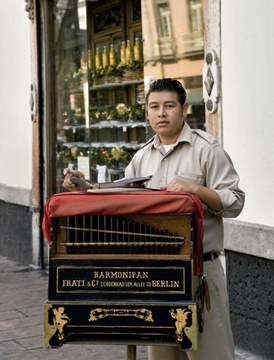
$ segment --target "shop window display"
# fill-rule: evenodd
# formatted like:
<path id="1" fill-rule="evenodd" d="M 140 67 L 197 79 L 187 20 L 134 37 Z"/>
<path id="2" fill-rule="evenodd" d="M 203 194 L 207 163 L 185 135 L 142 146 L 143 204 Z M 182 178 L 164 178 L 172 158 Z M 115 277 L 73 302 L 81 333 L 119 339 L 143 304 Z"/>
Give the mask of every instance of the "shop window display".
<path id="1" fill-rule="evenodd" d="M 155 78 L 172 77 L 181 81 L 187 90 L 190 106 L 187 120 L 192 127 L 205 129 L 202 89 L 203 44 L 201 40 L 203 26 L 202 15 L 195 20 L 199 27 L 199 39 L 192 25 L 192 3 L 187 0 L 178 1 L 140 0 L 99 0 L 95 1 L 77 0 L 50 0 L 53 17 L 53 40 L 50 47 L 54 65 L 54 90 L 55 96 L 53 110 L 56 128 L 56 149 L 55 164 L 56 192 L 65 191 L 62 187 L 63 171 L 66 167 L 76 168 L 82 171 L 91 182 L 113 181 L 124 176 L 124 169 L 134 154 L 146 141 L 151 135 L 145 116 L 145 89 Z M 201 4 L 200 0 L 195 0 L 195 6 Z M 163 36 L 169 28 L 169 36 Z"/>
<path id="2" fill-rule="evenodd" d="M 83 171 L 87 179 L 93 182 L 102 181 L 112 181 L 123 177 L 125 167 L 137 149 L 145 143 L 147 128 L 145 117 L 142 44 L 140 1 L 133 1 L 63 2 L 57 1 L 55 8 L 55 26 L 59 41 L 56 42 L 56 57 L 58 90 L 57 95 L 57 192 L 61 191 L 62 172 L 65 167 L 77 168 Z"/>

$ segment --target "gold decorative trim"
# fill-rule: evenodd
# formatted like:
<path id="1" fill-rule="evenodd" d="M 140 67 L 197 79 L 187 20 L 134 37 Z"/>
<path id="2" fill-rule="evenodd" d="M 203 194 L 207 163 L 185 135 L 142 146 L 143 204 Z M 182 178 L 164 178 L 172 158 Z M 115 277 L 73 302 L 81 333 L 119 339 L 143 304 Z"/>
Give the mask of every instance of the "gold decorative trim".
<path id="1" fill-rule="evenodd" d="M 49 324 L 49 311 L 52 307 L 52 305 L 50 304 L 44 304 L 44 346 L 45 348 L 49 348 L 50 346 L 49 341 L 55 332 L 55 327 Z"/>
<path id="2" fill-rule="evenodd" d="M 195 304 L 190 304 L 192 305 L 188 305 L 188 309 L 191 311 L 192 315 L 192 326 L 190 327 L 185 328 L 185 333 L 189 339 L 191 339 L 192 344 L 191 351 L 196 351 L 198 346 L 198 332 L 197 313 L 197 305 Z"/>
<path id="3" fill-rule="evenodd" d="M 152 315 L 152 311 L 144 308 L 138 309 L 109 309 L 97 308 L 90 311 L 90 317 L 88 321 L 95 321 L 111 316 L 120 316 L 118 317 L 125 316 L 131 316 L 142 319 L 149 322 L 154 322 Z"/>
<path id="4" fill-rule="evenodd" d="M 82 331 L 74 331 L 69 334 L 70 336 L 75 335 L 82 335 L 80 334 L 87 335 L 95 335 L 93 334 L 100 335 L 112 335 L 108 332 L 109 333 L 97 331 L 96 332 Z M 141 336 L 148 336 L 152 335 L 163 336 L 163 333 L 159 332 L 142 332 Z M 120 332 L 116 331 L 112 334 L 117 335 L 128 335 L 128 332 Z M 131 332 L 130 335 L 136 336 L 140 336 L 140 333 L 135 332 Z M 125 338 L 121 343 L 122 344 L 128 344 L 128 343 Z M 169 341 L 166 343 L 171 344 L 175 345 L 174 344 L 174 341 Z M 190 350 L 192 350 L 191 348 Z"/>
<path id="5" fill-rule="evenodd" d="M 30 19 L 33 24 L 34 22 L 34 0 L 25 0 L 26 6 L 25 4 L 25 9 L 29 14 L 28 13 L 28 18 Z"/>
<path id="6" fill-rule="evenodd" d="M 50 340 L 55 333 L 57 334 L 58 342 L 59 340 L 60 344 L 64 341 L 65 337 L 64 328 L 71 320 L 66 314 L 65 312 L 65 308 L 62 306 L 56 306 L 56 307 L 50 304 L 45 304 L 44 307 L 44 346 L 47 347 L 51 347 L 50 342 Z M 51 321 L 49 321 L 49 312 L 51 311 L 53 316 Z"/>
<path id="7" fill-rule="evenodd" d="M 73 306 L 80 306 L 78 305 L 85 306 L 95 306 L 99 303 L 98 299 L 97 301 L 88 301 L 84 303 L 83 302 L 83 301 L 76 300 L 75 302 L 73 299 L 73 302 L 70 302 L 64 301 L 63 305 L 66 306 L 72 307 Z M 179 305 L 173 302 L 167 303 L 159 301 L 155 301 L 157 302 L 153 302 L 149 303 L 149 306 L 166 307 L 174 307 Z M 124 306 L 140 306 L 140 302 L 133 302 L 129 304 L 129 303 L 124 301 L 122 302 L 123 301 L 119 302 L 119 305 Z M 196 302 L 190 301 L 189 302 L 185 302 L 180 306 L 187 306 L 191 309 L 197 307 Z M 46 305 L 50 304 L 52 306 L 60 306 L 60 300 L 58 303 L 55 299 L 54 301 L 47 301 Z"/>
<path id="8" fill-rule="evenodd" d="M 59 306 L 61 307 L 55 308 L 53 310 L 53 315 L 54 313 L 53 322 L 55 327 L 58 332 L 58 340 L 62 341 L 63 339 L 64 341 L 64 327 L 71 319 L 65 314 L 65 310 L 63 306 Z"/>
<path id="9" fill-rule="evenodd" d="M 83 328 L 90 328 L 94 329 L 97 328 L 116 329 L 114 328 L 123 329 L 146 329 L 174 329 L 174 326 L 156 326 L 146 325 L 142 326 L 132 325 L 96 325 L 93 324 L 89 325 L 81 325 L 80 327 Z M 67 325 L 67 329 L 74 328 L 79 328 L 79 326 L 80 325 Z"/>
<path id="10" fill-rule="evenodd" d="M 183 309 L 181 308 L 172 309 L 169 311 L 172 318 L 176 319 L 175 323 L 175 327 L 176 329 L 175 333 L 177 342 L 179 343 L 183 342 L 185 336 L 186 336 L 191 340 L 192 344 L 192 346 L 189 350 L 194 351 L 192 350 L 197 350 L 197 312 L 196 305 L 189 305 Z M 188 315 L 192 317 L 191 326 L 187 326 Z"/>
<path id="11" fill-rule="evenodd" d="M 88 301 L 84 303 L 81 301 L 77 300 L 69 303 L 66 301 L 64 301 L 63 305 L 69 306 L 69 307 L 82 305 L 80 306 L 97 306 L 95 305 L 99 303 L 98 299 L 97 301 Z M 158 301 L 155 302 L 153 302 L 149 303 L 149 306 L 166 307 L 174 307 L 179 305 L 173 302 L 169 303 Z M 188 306 L 190 309 L 195 308 L 197 307 L 196 302 L 190 301 L 186 303 L 185 301 L 183 305 L 181 303 L 181 306 Z M 129 303 L 127 302 L 119 302 L 119 305 L 124 306 L 140 306 L 140 302 Z M 52 306 L 60 306 L 60 300 L 58 303 L 55 299 L 54 301 L 50 301 L 46 303 L 46 305 L 50 304 Z"/>
<path id="12" fill-rule="evenodd" d="M 182 342 L 184 338 L 184 331 L 187 327 L 187 319 L 189 314 L 191 314 L 191 310 L 187 309 L 182 309 L 178 308 L 174 310 L 174 309 L 169 310 L 170 315 L 177 321 L 175 321 L 175 325 L 176 331 L 175 330 L 176 337 L 178 342 Z"/>

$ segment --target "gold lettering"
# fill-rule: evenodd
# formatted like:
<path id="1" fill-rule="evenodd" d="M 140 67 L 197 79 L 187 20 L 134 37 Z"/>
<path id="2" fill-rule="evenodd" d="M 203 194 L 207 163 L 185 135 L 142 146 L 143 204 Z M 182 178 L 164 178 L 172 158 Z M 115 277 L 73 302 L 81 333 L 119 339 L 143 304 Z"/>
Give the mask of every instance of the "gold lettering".
<path id="1" fill-rule="evenodd" d="M 139 272 L 131 271 L 94 271 L 93 274 L 94 279 L 141 279 L 148 279 L 149 277 L 149 273 L 146 271 L 137 271 Z"/>
<path id="2" fill-rule="evenodd" d="M 65 287 L 69 287 L 70 285 L 70 280 L 63 280 L 62 282 L 62 286 Z"/>
<path id="3" fill-rule="evenodd" d="M 63 280 L 62 282 L 62 286 L 65 287 L 81 287 L 85 286 L 85 280 L 80 279 L 76 279 L 72 280 L 68 279 L 70 280 Z"/>
<path id="4" fill-rule="evenodd" d="M 153 287 L 170 288 L 179 288 L 180 286 L 180 285 L 179 281 L 167 280 L 152 280 L 151 282 L 151 286 Z"/>
<path id="5" fill-rule="evenodd" d="M 180 287 L 179 282 L 180 281 L 173 281 L 174 285 L 172 286 L 178 288 Z"/>
<path id="6" fill-rule="evenodd" d="M 97 272 L 98 271 L 94 271 L 94 278 L 97 279 L 105 278 L 105 275 L 103 271 Z"/>
<path id="7" fill-rule="evenodd" d="M 160 280 L 152 280 L 152 287 L 160 287 Z"/>
<path id="8" fill-rule="evenodd" d="M 148 272 L 143 272 L 143 277 L 144 279 L 148 279 L 149 277 L 149 276 Z"/>

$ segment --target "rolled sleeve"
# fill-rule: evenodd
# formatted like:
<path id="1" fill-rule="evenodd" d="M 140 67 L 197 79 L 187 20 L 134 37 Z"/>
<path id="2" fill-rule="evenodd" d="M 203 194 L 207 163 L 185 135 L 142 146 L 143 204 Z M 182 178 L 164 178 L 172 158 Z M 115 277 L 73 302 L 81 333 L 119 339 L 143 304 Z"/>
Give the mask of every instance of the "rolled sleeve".
<path id="1" fill-rule="evenodd" d="M 224 189 L 220 190 L 216 189 L 215 190 L 220 198 L 221 202 L 224 209 L 231 207 L 236 200 L 237 202 L 237 198 L 233 192 L 229 190 Z"/>
<path id="2" fill-rule="evenodd" d="M 219 144 L 215 144 L 209 149 L 207 168 L 207 179 L 206 177 L 207 186 L 213 190 L 215 190 L 219 197 L 222 203 L 223 209 L 217 212 L 211 209 L 210 208 L 210 212 L 214 212 L 217 216 L 218 215 L 225 217 L 237 217 L 240 213 L 243 207 L 245 198 L 245 194 L 239 187 L 239 177 L 228 154 L 224 150 Z"/>
<path id="3" fill-rule="evenodd" d="M 221 200 L 223 206 L 223 210 L 221 210 L 221 214 L 223 217 L 230 218 L 237 217 L 241 212 L 243 208 L 245 199 L 245 193 L 241 190 L 240 189 L 236 191 L 224 190 L 215 190 L 219 196 Z"/>

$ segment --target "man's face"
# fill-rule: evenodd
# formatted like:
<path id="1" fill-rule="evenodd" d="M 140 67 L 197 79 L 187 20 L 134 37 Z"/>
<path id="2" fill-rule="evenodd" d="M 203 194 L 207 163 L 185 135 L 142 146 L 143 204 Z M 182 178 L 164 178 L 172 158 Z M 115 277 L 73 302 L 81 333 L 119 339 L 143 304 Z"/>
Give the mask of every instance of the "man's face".
<path id="1" fill-rule="evenodd" d="M 184 123 L 183 114 L 185 109 L 185 105 L 183 106 L 179 103 L 176 92 L 168 91 L 162 91 L 158 92 L 153 92 L 149 95 L 147 105 L 147 115 L 151 126 L 153 130 L 157 133 L 161 140 L 162 144 L 170 144 L 175 143 Z"/>

